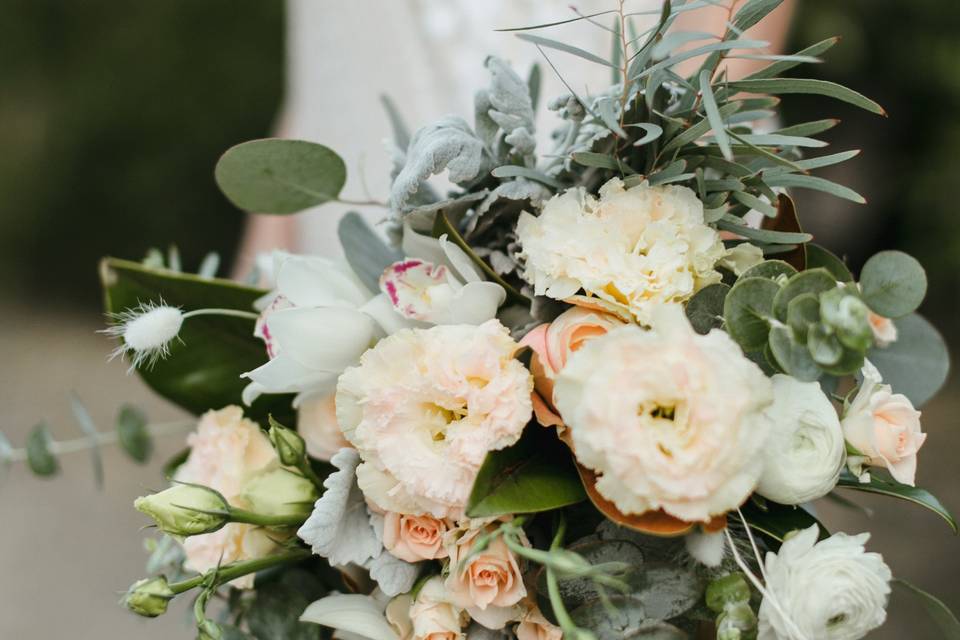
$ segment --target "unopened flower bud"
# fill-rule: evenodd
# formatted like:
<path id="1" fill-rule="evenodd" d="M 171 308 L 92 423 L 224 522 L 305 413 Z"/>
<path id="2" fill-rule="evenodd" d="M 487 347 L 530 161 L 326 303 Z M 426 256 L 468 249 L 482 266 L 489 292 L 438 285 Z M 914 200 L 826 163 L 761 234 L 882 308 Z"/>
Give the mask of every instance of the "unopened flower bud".
<path id="1" fill-rule="evenodd" d="M 732 573 L 712 581 L 708 584 L 705 595 L 705 600 L 708 608 L 720 614 L 730 603 L 749 602 L 751 594 L 750 589 L 741 573 Z"/>
<path id="2" fill-rule="evenodd" d="M 272 420 L 269 432 L 269 438 L 283 465 L 295 467 L 299 466 L 303 460 L 306 454 L 306 445 L 304 439 L 294 430 L 287 428 Z"/>
<path id="3" fill-rule="evenodd" d="M 165 577 L 159 576 L 136 581 L 129 589 L 123 600 L 123 604 L 131 611 L 139 615 L 147 617 L 156 617 L 165 613 L 169 602 L 175 595 L 169 586 Z"/>
<path id="4" fill-rule="evenodd" d="M 840 288 L 826 292 L 821 297 L 820 308 L 822 320 L 829 326 L 833 328 L 839 341 L 848 348 L 861 352 L 866 351 L 874 342 L 873 330 L 869 321 L 869 309 L 859 297 Z"/>
<path id="5" fill-rule="evenodd" d="M 250 511 L 262 516 L 309 516 L 318 497 L 315 485 L 297 472 L 284 468 L 278 468 L 255 476 L 246 483 L 242 492 L 242 498 L 249 506 Z"/>
<path id="6" fill-rule="evenodd" d="M 160 530 L 171 535 L 180 536 L 189 536 L 208 533 L 218 530 L 229 522 L 229 504 L 221 494 L 207 487 L 189 484 L 178 484 L 166 490 L 155 494 L 137 498 L 134 504 L 135 508 L 154 519 Z"/>
<path id="7" fill-rule="evenodd" d="M 717 619 L 717 640 L 738 640 L 755 637 L 755 633 L 757 626 L 757 618 L 747 601 L 727 605 L 725 609 Z"/>

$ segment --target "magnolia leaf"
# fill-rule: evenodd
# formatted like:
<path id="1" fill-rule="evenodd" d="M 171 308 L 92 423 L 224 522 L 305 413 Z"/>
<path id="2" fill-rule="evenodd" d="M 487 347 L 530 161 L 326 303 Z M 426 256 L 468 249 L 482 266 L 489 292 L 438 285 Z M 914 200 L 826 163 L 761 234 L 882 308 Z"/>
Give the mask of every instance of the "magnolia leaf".
<path id="1" fill-rule="evenodd" d="M 357 212 L 348 212 L 339 221 L 337 232 L 346 259 L 353 271 L 368 289 L 375 292 L 379 290 L 379 279 L 385 269 L 403 258 L 400 253 L 390 248 Z"/>
<path id="2" fill-rule="evenodd" d="M 880 252 L 871 257 L 864 265 L 860 275 L 860 283 L 864 302 L 875 312 L 882 316 L 890 318 L 898 318 L 913 312 L 925 298 L 927 287 L 927 278 L 924 269 L 916 259 L 903 252 L 890 250 Z"/>
<path id="3" fill-rule="evenodd" d="M 147 427 L 147 419 L 144 413 L 132 405 L 124 405 L 120 410 L 116 421 L 118 440 L 121 447 L 127 454 L 137 462 L 142 464 L 148 461 L 153 449 L 153 443 Z"/>
<path id="4" fill-rule="evenodd" d="M 867 358 L 877 367 L 886 383 L 891 385 L 894 391 L 906 395 L 916 407 L 921 407 L 939 391 L 946 381 L 950 370 L 950 356 L 945 342 L 939 331 L 928 321 L 916 313 L 894 320 L 897 331 L 897 340 L 885 347 L 875 347 L 867 353 Z"/>
<path id="5" fill-rule="evenodd" d="M 254 638 L 258 640 L 320 640 L 324 637 L 322 628 L 299 620 L 301 614 L 311 601 L 323 595 L 325 591 L 321 582 L 311 571 L 298 567 L 283 571 L 280 575 L 271 580 L 257 583 L 253 601 L 245 611 L 244 620 Z"/>
<path id="6" fill-rule="evenodd" d="M 776 202 L 776 215 L 772 218 L 764 218 L 760 227 L 772 231 L 798 234 L 803 233 L 794 201 L 790 196 L 782 193 L 775 194 Z M 782 255 L 781 259 L 789 264 L 799 272 L 807 268 L 807 258 L 806 243 L 810 238 L 806 241 L 798 241 L 796 247 Z M 774 193 L 767 196 L 772 198 Z"/>
<path id="7" fill-rule="evenodd" d="M 310 604 L 302 613 L 300 620 L 355 634 L 369 640 L 400 640 L 397 634 L 386 620 L 382 606 L 371 596 L 356 594 L 332 594 Z"/>
<path id="8" fill-rule="evenodd" d="M 331 464 L 338 469 L 324 480 L 325 491 L 315 503 L 313 512 L 296 533 L 299 537 L 308 544 L 313 552 L 327 559 L 331 565 L 363 564 L 380 554 L 382 545 L 371 525 L 364 497 L 357 483 L 355 470 L 361 461 L 359 454 L 353 449 L 343 448 L 332 457 Z"/>
<path id="9" fill-rule="evenodd" d="M 723 321 L 724 301 L 730 290 L 730 286 L 720 283 L 715 283 L 704 288 L 697 292 L 688 302 L 685 310 L 692 327 L 700 334 L 706 334 L 712 329 L 722 327 Z"/>
<path id="10" fill-rule="evenodd" d="M 37 475 L 43 477 L 55 475 L 59 470 L 58 461 L 51 451 L 52 438 L 48 426 L 44 423 L 39 423 L 31 430 L 27 438 L 26 445 L 28 467 Z"/>
<path id="11" fill-rule="evenodd" d="M 936 624 L 943 635 L 943 640 L 960 640 L 960 622 L 952 611 L 942 601 L 931 594 L 902 579 L 894 579 L 893 585 L 912 595 L 918 599 L 930 617 Z"/>
<path id="12" fill-rule="evenodd" d="M 831 533 L 809 512 L 801 506 L 788 506 L 761 499 L 760 501 L 750 500 L 739 509 L 750 528 L 763 535 L 775 552 L 790 532 L 806 529 L 813 525 L 818 525 L 820 540 L 826 539 Z"/>
<path id="13" fill-rule="evenodd" d="M 228 149 L 216 164 L 215 177 L 217 184 L 230 201 L 239 208 L 255 213 L 290 214 L 337 199 L 346 180 L 346 168 L 342 158 L 326 146 L 301 140 L 261 139 L 243 143 Z"/>
<path id="14" fill-rule="evenodd" d="M 842 471 L 838 486 L 844 488 L 888 496 L 915 503 L 932 511 L 945 520 L 956 535 L 958 531 L 958 525 L 956 519 L 936 497 L 924 489 L 902 484 L 890 478 L 883 477 L 875 470 L 870 472 L 870 482 L 864 483 L 848 471 Z"/>
<path id="15" fill-rule="evenodd" d="M 740 278 L 731 289 L 724 301 L 725 330 L 736 340 L 745 351 L 756 351 L 763 348 L 767 341 L 770 329 L 769 319 L 772 315 L 774 300 L 780 290 L 780 285 L 766 278 L 753 277 L 749 278 Z"/>
<path id="16" fill-rule="evenodd" d="M 483 164 L 483 144 L 460 117 L 447 116 L 435 123 L 417 130 L 411 140 L 404 166 L 395 179 L 391 188 L 390 205 L 393 210 L 403 212 L 407 210 L 409 200 L 430 176 L 448 169 L 450 181 L 459 184 L 468 182 L 480 174 Z"/>
<path id="17" fill-rule="evenodd" d="M 575 469 L 569 451 L 547 430 L 533 423 L 526 428 L 522 437 L 514 446 L 488 453 L 474 483 L 466 509 L 467 515 L 471 517 L 490 517 L 512 514 L 548 511 L 583 501 L 586 496 Z"/>

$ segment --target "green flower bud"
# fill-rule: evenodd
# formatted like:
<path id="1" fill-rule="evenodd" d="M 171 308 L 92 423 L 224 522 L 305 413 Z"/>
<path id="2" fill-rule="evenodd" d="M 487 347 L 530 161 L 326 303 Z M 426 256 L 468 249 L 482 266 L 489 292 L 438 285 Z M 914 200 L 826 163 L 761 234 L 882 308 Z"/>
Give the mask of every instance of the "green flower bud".
<path id="1" fill-rule="evenodd" d="M 269 432 L 269 438 L 279 457 L 282 464 L 287 466 L 298 467 L 304 459 L 306 454 L 306 447 L 304 439 L 295 431 L 283 426 L 271 419 L 271 426 Z"/>
<path id="2" fill-rule="evenodd" d="M 717 640 L 741 640 L 752 639 L 756 637 L 757 617 L 747 602 L 739 602 L 728 605 L 724 611 L 717 619 Z"/>
<path id="3" fill-rule="evenodd" d="M 229 504 L 221 494 L 207 487 L 189 484 L 178 484 L 162 492 L 138 498 L 133 502 L 136 509 L 153 518 L 160 530 L 173 536 L 189 536 L 213 532 L 221 528 L 230 521 L 229 514 Z"/>
<path id="4" fill-rule="evenodd" d="M 156 617 L 165 613 L 169 602 L 175 595 L 168 585 L 166 578 L 162 576 L 145 579 L 136 582 L 129 589 L 123 600 L 123 605 L 136 614 L 147 617 Z"/>
<path id="5" fill-rule="evenodd" d="M 252 512 L 264 516 L 301 516 L 305 518 L 310 515 L 318 495 L 315 485 L 309 480 L 293 470 L 285 468 L 279 468 L 256 475 L 245 484 L 241 496 Z"/>
<path id="6" fill-rule="evenodd" d="M 712 581 L 706 588 L 705 599 L 708 608 L 715 612 L 720 613 L 731 603 L 748 602 L 751 594 L 749 586 L 741 573 L 732 573 Z"/>
<path id="7" fill-rule="evenodd" d="M 823 293 L 820 302 L 821 319 L 824 323 L 834 329 L 837 337 L 844 346 L 860 353 L 865 352 L 874 342 L 873 331 L 868 321 L 869 310 L 865 303 L 857 296 L 840 288 Z"/>

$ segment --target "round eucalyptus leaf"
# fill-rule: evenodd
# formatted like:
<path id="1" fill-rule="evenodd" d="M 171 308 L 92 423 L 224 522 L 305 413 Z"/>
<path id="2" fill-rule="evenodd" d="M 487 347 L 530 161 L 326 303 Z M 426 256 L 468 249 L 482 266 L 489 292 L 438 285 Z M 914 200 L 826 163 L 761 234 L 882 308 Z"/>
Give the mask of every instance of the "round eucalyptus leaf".
<path id="1" fill-rule="evenodd" d="M 825 366 L 829 366 L 836 365 L 840 360 L 843 354 L 844 350 L 836 336 L 832 334 L 829 330 L 821 325 L 813 325 L 807 335 L 807 346 L 814 361 L 820 365 Z"/>
<path id="2" fill-rule="evenodd" d="M 801 272 L 791 277 L 778 292 L 773 305 L 773 311 L 776 318 L 785 322 L 787 318 L 788 305 L 796 297 L 803 294 L 812 294 L 817 295 L 837 287 L 837 280 L 825 269 L 819 268 Z"/>
<path id="3" fill-rule="evenodd" d="M 808 269 L 819 268 L 826 268 L 839 282 L 853 282 L 854 278 L 850 270 L 843 260 L 825 248 L 815 243 L 807 243 L 807 265 Z"/>
<path id="4" fill-rule="evenodd" d="M 636 544 L 623 540 L 613 540 L 609 541 L 593 541 L 574 544 L 567 550 L 577 553 L 593 565 L 616 562 L 628 565 L 627 574 L 624 578 L 629 582 L 633 578 L 633 574 L 641 569 L 644 562 L 644 554 Z M 600 597 L 600 590 L 590 578 L 561 578 L 558 583 L 562 600 L 568 609 L 573 609 L 590 600 Z M 546 572 L 542 569 L 537 576 L 538 592 L 547 593 Z"/>
<path id="5" fill-rule="evenodd" d="M 745 351 L 755 351 L 763 348 L 769 332 L 769 319 L 771 315 L 774 300 L 780 290 L 779 285 L 770 280 L 762 278 L 747 278 L 738 280 L 724 300 L 724 314 L 726 329 Z"/>
<path id="6" fill-rule="evenodd" d="M 838 376 L 844 376 L 856 373 L 863 367 L 864 360 L 864 356 L 863 352 L 847 348 L 843 348 L 843 353 L 837 363 L 832 365 L 824 365 L 821 367 L 823 371 L 831 375 Z"/>
<path id="7" fill-rule="evenodd" d="M 787 323 L 799 336 L 806 336 L 811 325 L 818 323 L 820 319 L 820 302 L 815 294 L 802 294 L 795 298 L 789 303 L 787 311 Z"/>
<path id="8" fill-rule="evenodd" d="M 774 280 L 782 276 L 790 277 L 796 274 L 797 270 L 792 266 L 781 260 L 766 260 L 748 269 L 741 274 L 741 278 L 759 277 Z"/>
<path id="9" fill-rule="evenodd" d="M 649 621 L 644 623 L 640 628 L 626 636 L 623 636 L 624 640 L 688 640 L 689 636 L 680 629 L 668 623 L 659 621 Z"/>
<path id="10" fill-rule="evenodd" d="M 227 150 L 216 164 L 215 177 L 218 186 L 234 205 L 249 212 L 273 214 L 290 214 L 337 199 L 346 180 L 346 167 L 341 157 L 326 146 L 301 140 L 262 139 L 242 143 Z"/>
<path id="11" fill-rule="evenodd" d="M 147 417 L 138 409 L 130 405 L 126 405 L 121 408 L 117 418 L 117 428 L 119 443 L 125 452 L 136 461 L 141 464 L 148 461 L 153 449 L 153 443 L 147 427 Z"/>
<path id="12" fill-rule="evenodd" d="M 890 250 L 877 253 L 868 260 L 861 271 L 860 283 L 864 300 L 871 309 L 878 314 L 890 318 L 897 318 L 907 315 L 918 308 L 926 293 L 927 279 L 924 269 L 916 259 L 903 252 Z"/>
<path id="13" fill-rule="evenodd" d="M 648 621 L 648 616 L 641 601 L 630 595 L 608 595 L 608 603 L 599 598 L 592 599 L 569 612 L 576 625 L 590 630 L 595 634 L 598 640 L 620 640 L 643 628 L 644 623 Z"/>
<path id="14" fill-rule="evenodd" d="M 705 584 L 692 568 L 669 563 L 647 563 L 642 569 L 643 587 L 631 595 L 642 603 L 649 620 L 668 620 L 676 617 L 696 606 L 704 594 Z"/>
<path id="15" fill-rule="evenodd" d="M 821 373 L 805 342 L 799 342 L 790 327 L 778 326 L 770 330 L 769 343 L 772 354 L 784 372 L 802 381 L 808 382 L 817 380 Z"/>
<path id="16" fill-rule="evenodd" d="M 712 329 L 722 327 L 723 320 L 724 301 L 730 290 L 730 286 L 720 283 L 715 283 L 700 290 L 688 301 L 686 308 L 686 314 L 694 330 L 701 334 L 706 334 Z"/>
<path id="17" fill-rule="evenodd" d="M 33 428 L 29 434 L 26 441 L 27 460 L 29 468 L 38 476 L 51 476 L 57 473 L 59 469 L 58 461 L 51 451 L 50 446 L 52 439 L 49 429 L 45 423 L 40 423 Z"/>
<path id="18" fill-rule="evenodd" d="M 916 407 L 920 407 L 936 394 L 946 381 L 950 368 L 949 354 L 944 339 L 933 325 L 918 314 L 911 314 L 894 321 L 898 334 L 897 340 L 886 347 L 875 347 L 868 352 L 867 357 L 878 369 L 887 383 L 891 385 L 894 391 L 906 395 Z"/>

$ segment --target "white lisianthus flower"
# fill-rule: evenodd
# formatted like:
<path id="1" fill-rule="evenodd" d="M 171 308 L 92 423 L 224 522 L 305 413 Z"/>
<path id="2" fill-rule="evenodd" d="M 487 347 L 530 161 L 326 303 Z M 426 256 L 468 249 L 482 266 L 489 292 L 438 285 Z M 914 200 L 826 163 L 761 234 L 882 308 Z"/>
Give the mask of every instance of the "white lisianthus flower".
<path id="1" fill-rule="evenodd" d="M 600 188 L 598 199 L 581 188 L 571 189 L 548 200 L 538 218 L 525 212 L 518 221 L 517 234 L 522 247 L 521 257 L 525 259 L 524 277 L 534 286 L 535 294 L 563 300 L 583 289 L 588 294 L 622 306 L 643 324 L 649 323 L 653 309 L 660 303 L 682 303 L 706 285 L 720 281 L 722 275 L 714 268 L 727 254 L 718 232 L 704 223 L 703 206 L 691 189 L 671 185 L 650 187 L 646 182 L 626 190 L 622 181 L 614 178 Z M 738 249 L 733 260 L 738 263 L 750 260 L 750 255 Z"/>
<path id="2" fill-rule="evenodd" d="M 836 486 L 845 460 L 845 444 L 839 418 L 829 399 L 824 395 L 817 382 L 801 382 L 788 375 L 778 374 L 773 376 L 774 404 L 766 411 L 773 428 L 763 452 L 765 466 L 757 488 L 757 493 L 780 504 L 797 505 L 824 496 Z"/>
<path id="3" fill-rule="evenodd" d="M 886 616 L 886 608 L 892 575 L 880 554 L 866 551 L 864 546 L 869 537 L 867 533 L 851 536 L 839 533 L 817 543 L 818 527 L 814 525 L 786 539 L 777 554 L 767 553 L 765 565 L 767 593 L 759 610 L 759 640 L 857 640 L 884 623 Z"/>
<path id="4" fill-rule="evenodd" d="M 436 517 L 460 517 L 481 464 L 489 451 L 503 448 L 516 442 L 531 417 L 533 378 L 524 366 L 513 357 L 519 347 L 496 319 L 480 325 L 442 325 L 426 329 L 407 329 L 385 338 L 361 357 L 360 365 L 349 369 L 339 378 L 336 400 L 337 419 L 347 439 L 355 446 L 364 462 L 357 468 L 358 482 L 366 498 L 382 510 L 414 515 L 428 513 Z"/>
<path id="5" fill-rule="evenodd" d="M 717 329 L 706 335 L 695 334 L 679 305 L 663 305 L 652 313 L 652 330 L 645 331 L 633 325 L 617 328 L 586 343 L 572 355 L 557 377 L 553 398 L 565 423 L 570 427 L 578 461 L 598 473 L 597 490 L 626 514 L 641 514 L 658 508 L 685 521 L 706 521 L 741 505 L 755 488 L 764 464 L 759 454 L 771 429 L 764 411 L 773 400 L 772 384 L 759 368 L 747 359 L 728 335 Z"/>

